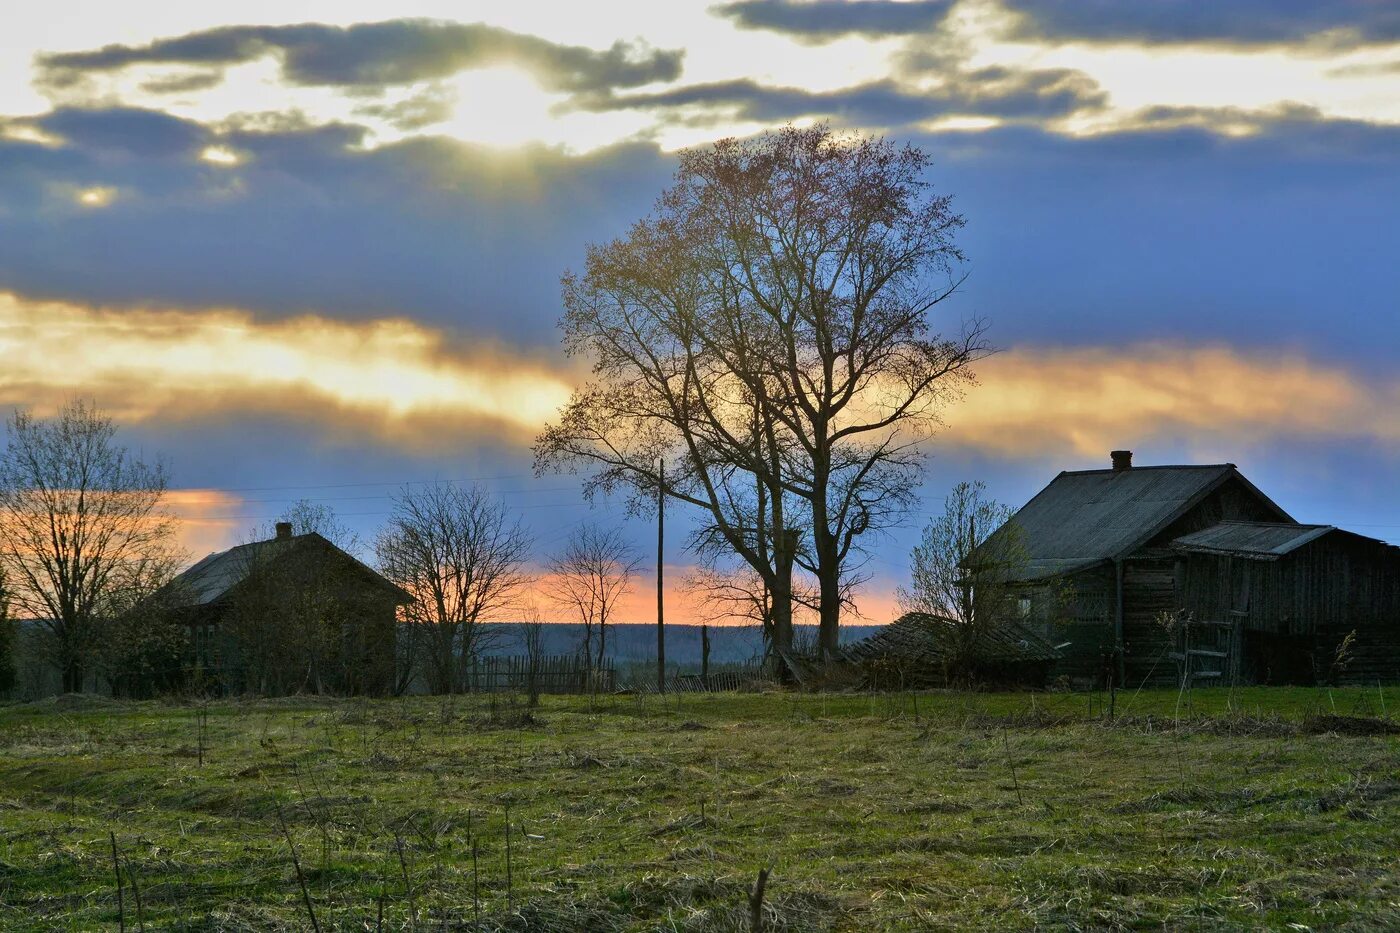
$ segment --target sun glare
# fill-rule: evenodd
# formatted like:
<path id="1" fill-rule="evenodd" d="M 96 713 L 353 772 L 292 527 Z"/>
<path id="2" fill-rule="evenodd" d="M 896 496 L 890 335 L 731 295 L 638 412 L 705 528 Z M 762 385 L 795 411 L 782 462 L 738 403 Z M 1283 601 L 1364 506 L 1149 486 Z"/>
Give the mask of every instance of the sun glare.
<path id="1" fill-rule="evenodd" d="M 100 208 L 108 206 L 115 200 L 117 193 L 115 188 L 108 186 L 93 186 L 78 190 L 76 197 L 77 202 L 85 207 Z"/>
<path id="2" fill-rule="evenodd" d="M 206 147 L 200 154 L 201 160 L 211 164 L 227 167 L 232 167 L 242 163 L 242 157 L 235 151 L 227 147 L 214 145 Z"/>

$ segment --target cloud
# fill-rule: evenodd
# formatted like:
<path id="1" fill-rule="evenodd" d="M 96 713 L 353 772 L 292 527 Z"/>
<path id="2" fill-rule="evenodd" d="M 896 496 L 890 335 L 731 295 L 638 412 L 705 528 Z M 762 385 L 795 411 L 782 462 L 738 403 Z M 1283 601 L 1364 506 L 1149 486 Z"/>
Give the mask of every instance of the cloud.
<path id="1" fill-rule="evenodd" d="M 1358 439 L 1400 447 L 1400 380 L 1368 379 L 1343 367 L 1313 361 L 1300 354 L 1174 344 L 1150 344 L 1124 347 L 1018 348 L 986 360 L 979 367 L 979 385 L 948 413 L 944 442 L 996 455 L 1038 457 L 1064 452 L 1096 454 L 1165 437 L 1189 437 L 1196 441 L 1228 439 L 1236 447 L 1280 438 L 1321 439 Z"/>
<path id="2" fill-rule="evenodd" d="M 929 32 L 938 27 L 954 5 L 954 0 L 862 0 L 856 3 L 845 0 L 811 0 L 807 3 L 788 0 L 739 0 L 711 7 L 713 13 L 732 19 L 740 28 L 780 32 L 805 43 L 818 44 L 853 35 L 876 37 Z"/>
<path id="3" fill-rule="evenodd" d="M 888 79 L 831 91 L 765 85 L 748 78 L 678 87 L 651 93 L 593 95 L 575 100 L 575 107 L 597 111 L 635 109 L 674 113 L 687 122 L 700 122 L 707 118 L 719 125 L 736 119 L 764 123 L 777 123 L 805 117 L 827 117 L 852 127 L 900 127 L 948 116 L 973 116 L 1006 119 L 1052 119 L 1103 106 L 1107 97 L 1084 73 L 1066 69 L 1022 71 L 995 66 L 953 76 L 940 85 L 922 89 Z"/>
<path id="4" fill-rule="evenodd" d="M 439 80 L 462 71 L 512 64 L 531 73 L 545 89 L 562 92 L 599 91 L 673 80 L 679 76 L 684 52 L 618 41 L 604 51 L 558 43 L 482 23 L 466 24 L 420 19 L 402 19 L 341 27 L 314 23 L 276 26 L 225 26 L 157 40 L 144 45 L 115 44 L 92 50 L 39 55 L 40 84 L 55 92 L 80 86 L 91 76 L 139 66 L 182 66 L 192 68 L 190 75 L 167 78 L 147 90 L 184 90 L 207 85 L 213 76 L 230 67 L 271 56 L 280 58 L 282 79 L 291 85 L 334 87 L 362 93 L 390 87 Z"/>
<path id="5" fill-rule="evenodd" d="M 1338 46 L 1400 42 L 1400 6 L 1381 0 L 1232 0 L 1218 3 L 1193 0 L 1151 0 L 1147 2 L 1120 2 L 1116 0 L 1001 0 L 1003 7 L 1022 16 L 1018 34 L 1025 38 L 1156 44 L 1276 45 L 1310 42 Z"/>
<path id="6" fill-rule="evenodd" d="M 247 532 L 248 521 L 237 514 L 244 500 L 235 493 L 214 489 L 179 488 L 168 490 L 164 498 L 164 506 L 176 519 L 176 533 L 180 547 L 193 557 L 198 558 L 215 551 L 224 549 L 237 543 Z"/>
<path id="7" fill-rule="evenodd" d="M 308 309 L 332 309 L 338 317 L 378 319 L 385 309 L 513 342 L 555 344 L 559 273 L 581 261 L 586 242 L 617 235 L 646 210 L 675 165 L 651 143 L 620 144 L 578 156 L 547 146 L 529 146 L 506 152 L 435 136 L 369 148 L 364 128 L 348 124 L 312 125 L 294 115 L 262 115 L 232 124 L 208 125 L 151 110 L 128 108 L 62 108 L 41 116 L 0 120 L 0 289 L 102 305 L 246 308 L 262 314 L 293 315 Z M 79 204 L 79 191 L 110 188 L 119 194 L 98 211 Z M 209 150 L 234 156 L 220 163 L 205 156 Z"/>
<path id="8" fill-rule="evenodd" d="M 474 342 L 470 348 L 456 346 L 442 333 L 400 318 L 353 324 L 312 316 L 263 323 L 240 311 L 112 310 L 28 299 L 0 292 L 0 404 L 53 408 L 65 398 L 90 396 L 123 423 L 227 418 L 248 413 L 300 419 L 328 432 L 366 433 L 378 441 L 430 448 L 447 436 L 458 444 L 466 434 L 484 441 L 525 443 L 567 399 L 572 383 L 558 369 L 507 348 Z"/>

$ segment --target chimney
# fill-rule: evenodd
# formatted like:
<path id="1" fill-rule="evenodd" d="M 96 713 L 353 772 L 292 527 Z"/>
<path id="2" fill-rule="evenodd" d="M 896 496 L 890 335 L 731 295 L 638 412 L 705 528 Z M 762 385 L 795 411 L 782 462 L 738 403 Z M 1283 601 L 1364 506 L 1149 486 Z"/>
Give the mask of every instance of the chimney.
<path id="1" fill-rule="evenodd" d="M 1132 469 L 1132 451 L 1128 450 L 1111 450 L 1112 468 L 1113 472 L 1120 472 L 1127 471 Z"/>
<path id="2" fill-rule="evenodd" d="M 292 538 L 292 522 L 276 522 L 275 528 L 276 538 L 280 540 Z"/>

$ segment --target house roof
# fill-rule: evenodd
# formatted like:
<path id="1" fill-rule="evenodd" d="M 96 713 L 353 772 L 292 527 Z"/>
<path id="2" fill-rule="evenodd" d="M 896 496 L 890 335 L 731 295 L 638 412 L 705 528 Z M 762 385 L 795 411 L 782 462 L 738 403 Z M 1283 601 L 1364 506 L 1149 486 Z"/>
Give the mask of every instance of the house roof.
<path id="1" fill-rule="evenodd" d="M 1171 546 L 1179 551 L 1236 556 L 1260 560 L 1275 560 L 1308 543 L 1337 530 L 1336 526 L 1232 521 L 1224 521 L 1200 531 L 1172 540 Z"/>
<path id="2" fill-rule="evenodd" d="M 211 553 L 177 576 L 170 586 L 181 588 L 192 606 L 215 604 L 246 578 L 256 566 L 272 561 L 301 548 L 319 546 L 354 564 L 375 582 L 394 591 L 405 602 L 412 600 L 410 595 L 366 565 L 319 534 L 313 532 L 288 538 L 275 538 L 236 546 L 225 551 Z"/>
<path id="3" fill-rule="evenodd" d="M 918 665 L 938 665 L 949 659 L 956 622 L 926 613 L 910 612 L 866 638 L 842 647 L 838 654 L 846 661 L 859 662 L 881 657 L 898 656 L 901 660 Z M 1052 661 L 1062 657 L 1062 653 L 1044 639 L 1013 620 L 1005 620 L 984 629 L 975 652 L 979 660 L 991 662 L 1023 662 Z"/>
<path id="4" fill-rule="evenodd" d="M 1144 466 L 1121 470 L 1062 472 L 1008 522 L 1021 530 L 1027 560 L 1025 568 L 1015 574 L 1018 580 L 1032 580 L 1077 571 L 1131 553 L 1224 483 L 1235 477 L 1278 513 L 1283 521 L 1292 519 L 1245 479 L 1232 463 L 1196 466 Z"/>

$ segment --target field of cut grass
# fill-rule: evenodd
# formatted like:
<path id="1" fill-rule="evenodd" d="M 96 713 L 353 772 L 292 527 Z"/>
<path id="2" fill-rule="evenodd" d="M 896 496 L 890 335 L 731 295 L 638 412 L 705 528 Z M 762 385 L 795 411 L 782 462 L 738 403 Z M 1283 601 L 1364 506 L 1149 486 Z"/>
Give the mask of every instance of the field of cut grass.
<path id="1" fill-rule="evenodd" d="M 1397 929 L 1400 923 L 1400 728 L 1390 720 L 1400 689 L 1292 690 L 1260 688 L 1120 695 L 1111 720 L 1102 694 L 741 695 L 546 699 L 535 711 L 505 696 L 370 701 L 303 699 L 213 703 L 206 708 L 73 697 L 0 707 L 0 930 L 27 930 L 151 930 L 303 930 L 378 930 L 750 930 L 753 883 L 761 867 L 771 869 L 759 918 L 766 930 L 1091 929 Z M 118 899 L 112 840 L 123 883 Z"/>

